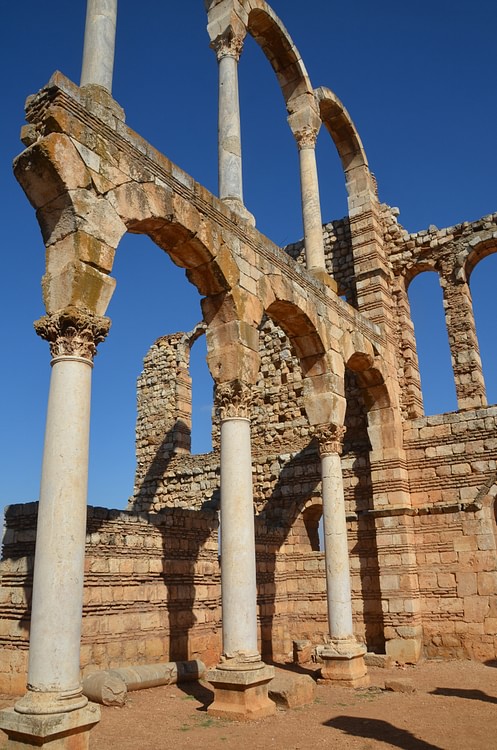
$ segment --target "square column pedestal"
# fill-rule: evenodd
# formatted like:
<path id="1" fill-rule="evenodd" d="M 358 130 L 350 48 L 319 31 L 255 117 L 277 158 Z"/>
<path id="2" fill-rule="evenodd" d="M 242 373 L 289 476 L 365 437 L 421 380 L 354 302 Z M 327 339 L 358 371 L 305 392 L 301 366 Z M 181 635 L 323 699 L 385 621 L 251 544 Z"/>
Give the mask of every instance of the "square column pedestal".
<path id="1" fill-rule="evenodd" d="M 318 684 L 337 684 L 342 686 L 355 688 L 368 686 L 370 681 L 364 658 L 367 650 L 365 646 L 353 640 L 337 640 L 325 646 L 319 651 L 319 655 L 323 662 L 321 669 L 321 676 L 318 680 Z"/>
<path id="2" fill-rule="evenodd" d="M 97 705 L 89 703 L 86 707 L 65 713 L 43 714 L 22 714 L 13 709 L 6 709 L 0 712 L 0 727 L 7 734 L 8 738 L 5 750 L 25 750 L 35 748 L 45 748 L 49 750 L 89 750 L 90 744 L 90 730 L 100 719 L 100 710 Z"/>
<path id="3" fill-rule="evenodd" d="M 274 668 L 260 662 L 248 668 L 244 665 L 226 667 L 222 664 L 216 668 L 208 671 L 206 678 L 212 685 L 214 689 L 214 701 L 207 709 L 208 713 L 216 717 L 237 720 L 250 720 L 263 718 L 272 715 L 276 712 L 276 704 L 268 697 L 268 686 L 274 675 Z"/>

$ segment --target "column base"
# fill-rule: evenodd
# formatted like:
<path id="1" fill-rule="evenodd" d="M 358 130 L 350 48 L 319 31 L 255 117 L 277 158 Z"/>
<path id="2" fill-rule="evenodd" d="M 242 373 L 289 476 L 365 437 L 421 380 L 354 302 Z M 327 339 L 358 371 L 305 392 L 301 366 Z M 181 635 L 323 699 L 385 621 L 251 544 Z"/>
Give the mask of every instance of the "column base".
<path id="1" fill-rule="evenodd" d="M 268 686 L 274 675 L 274 668 L 260 662 L 247 669 L 247 664 L 241 665 L 239 669 L 232 667 L 225 669 L 222 665 L 207 672 L 206 678 L 214 688 L 214 701 L 207 709 L 208 713 L 215 717 L 243 721 L 259 719 L 272 715 L 276 712 L 276 704 L 268 697 Z"/>
<path id="2" fill-rule="evenodd" d="M 326 269 L 322 268 L 313 268 L 309 270 L 315 278 L 316 278 L 338 295 L 338 284 L 327 271 Z"/>
<path id="3" fill-rule="evenodd" d="M 27 714 L 19 713 L 13 708 L 0 711 L 0 728 L 7 734 L 8 740 L 4 750 L 25 750 L 36 748 L 47 748 L 47 750 L 89 750 L 90 744 L 90 730 L 100 719 L 100 709 L 94 704 L 89 704 L 84 708 L 65 713 L 37 714 Z"/>
<path id="4" fill-rule="evenodd" d="M 353 640 L 335 640 L 325 646 L 319 653 L 323 663 L 321 670 L 321 676 L 318 680 L 318 684 L 336 684 L 346 687 L 367 687 L 370 681 L 364 658 L 367 650 L 365 646 Z"/>
<path id="5" fill-rule="evenodd" d="M 235 213 L 246 221 L 247 221 L 250 226 L 255 227 L 256 222 L 254 216 L 245 206 L 239 199 L 233 198 L 222 198 L 223 202 Z"/>

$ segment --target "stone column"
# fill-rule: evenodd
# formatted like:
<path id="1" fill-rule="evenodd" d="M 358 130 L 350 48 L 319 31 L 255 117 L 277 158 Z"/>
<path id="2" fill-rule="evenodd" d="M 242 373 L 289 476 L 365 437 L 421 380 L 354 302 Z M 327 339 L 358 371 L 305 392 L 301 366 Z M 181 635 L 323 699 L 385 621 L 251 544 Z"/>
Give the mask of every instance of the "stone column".
<path id="1" fill-rule="evenodd" d="M 87 8 L 84 43 L 82 71 L 80 86 L 95 84 L 107 89 L 110 94 L 112 90 L 112 85 L 117 14 L 117 0 L 87 0 Z"/>
<path id="2" fill-rule="evenodd" d="M 356 641 L 353 631 L 349 560 L 345 505 L 341 464 L 342 443 L 345 427 L 328 424 L 317 429 L 322 470 L 322 492 L 328 614 L 330 639 L 321 652 L 324 663 L 320 673 L 323 681 L 335 682 L 348 686 L 357 687 L 369 684 L 366 667 L 364 662 L 365 646 Z"/>
<path id="3" fill-rule="evenodd" d="M 8 748 L 22 748 L 50 744 L 54 734 L 62 736 L 56 748 L 73 748 L 74 734 L 80 734 L 78 748 L 88 747 L 88 731 L 99 719 L 98 708 L 88 705 L 87 697 L 83 696 L 80 675 L 80 640 L 83 596 L 91 384 L 91 373 L 97 344 L 105 338 L 111 323 L 108 319 L 69 308 L 62 312 L 46 316 L 35 323 L 36 332 L 49 342 L 53 358 L 46 426 L 38 516 L 31 617 L 28 679 L 28 691 L 10 712 L 4 712 L 0 720 L 0 725 L 9 736 Z"/>
<path id="4" fill-rule="evenodd" d="M 322 225 L 317 167 L 315 149 L 319 128 L 307 126 L 294 133 L 297 142 L 299 153 L 302 209 L 304 232 L 304 237 L 307 269 L 313 271 L 320 277 L 324 274 L 328 276 L 326 269 Z"/>
<path id="5" fill-rule="evenodd" d="M 268 684 L 274 675 L 274 669 L 262 663 L 257 644 L 257 601 L 250 423 L 249 417 L 250 389 L 246 384 L 237 381 L 217 386 L 216 397 L 220 409 L 221 425 L 221 565 L 223 655 L 219 666 L 207 674 L 214 688 L 215 698 L 208 711 L 214 715 L 237 719 L 255 719 L 275 713 L 275 704 L 268 698 Z"/>
<path id="6" fill-rule="evenodd" d="M 218 130 L 218 157 L 219 197 L 230 207 L 253 225 L 255 222 L 252 216 L 244 206 L 243 198 L 241 135 L 238 83 L 238 63 L 243 46 L 243 35 L 225 34 L 216 39 L 212 45 L 217 55 L 219 75 Z"/>

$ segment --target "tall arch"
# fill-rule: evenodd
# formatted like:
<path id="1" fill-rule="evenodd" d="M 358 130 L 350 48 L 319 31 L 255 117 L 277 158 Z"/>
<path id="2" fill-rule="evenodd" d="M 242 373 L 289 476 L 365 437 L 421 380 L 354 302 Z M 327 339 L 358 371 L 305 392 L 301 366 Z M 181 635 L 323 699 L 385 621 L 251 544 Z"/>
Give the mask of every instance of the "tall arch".
<path id="1" fill-rule="evenodd" d="M 454 410 L 457 405 L 453 368 L 454 354 L 452 354 L 452 365 L 447 327 L 444 311 L 443 296 L 450 296 L 450 291 L 447 287 L 441 288 L 439 282 L 440 278 L 436 269 L 427 265 L 421 265 L 416 268 L 416 272 L 411 273 L 407 285 L 407 292 L 410 310 L 410 316 L 413 323 L 417 357 L 420 372 L 422 401 L 425 415 L 445 413 Z"/>

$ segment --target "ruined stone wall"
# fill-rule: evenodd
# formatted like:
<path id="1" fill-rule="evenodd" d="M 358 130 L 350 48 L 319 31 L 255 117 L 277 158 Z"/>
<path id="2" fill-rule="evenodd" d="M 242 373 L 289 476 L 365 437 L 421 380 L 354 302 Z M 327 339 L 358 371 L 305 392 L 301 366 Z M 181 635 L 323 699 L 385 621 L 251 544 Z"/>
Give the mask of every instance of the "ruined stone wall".
<path id="1" fill-rule="evenodd" d="M 421 232 L 409 234 L 397 223 L 396 212 L 383 207 L 383 216 L 385 231 L 385 241 L 395 279 L 392 291 L 396 304 L 398 339 L 399 379 L 403 396 L 404 413 L 406 417 L 417 417 L 423 415 L 421 391 L 413 328 L 407 295 L 410 282 L 418 274 L 429 271 L 437 273 L 443 293 L 443 302 L 459 409 L 471 409 L 486 406 L 487 402 L 471 296 L 470 283 L 471 273 L 480 260 L 497 250 L 497 214 L 491 214 L 471 223 L 465 222 L 448 228 L 440 229 L 433 225 Z"/>
<path id="2" fill-rule="evenodd" d="M 338 285 L 338 294 L 346 299 L 348 303 L 356 307 L 357 301 L 354 267 L 349 219 L 346 217 L 342 219 L 331 221 L 323 226 L 323 234 L 326 268 Z M 285 252 L 299 264 L 305 266 L 305 250 L 303 240 L 284 247 Z"/>
<path id="3" fill-rule="evenodd" d="M 83 674 L 99 669 L 174 659 L 200 658 L 208 664 L 217 663 L 221 648 L 221 603 L 217 512 L 173 508 L 148 515 L 89 507 L 88 513 L 81 663 Z M 292 515 L 287 508 L 287 514 L 261 514 L 256 517 L 257 584 L 260 644 L 264 658 L 292 660 L 293 641 L 305 639 L 321 644 L 327 633 L 327 621 L 324 558 L 323 550 L 312 550 L 308 531 L 298 510 Z M 6 531 L 0 568 L 0 646 L 2 653 L 0 664 L 0 693 L 22 693 L 26 682 L 32 576 L 37 503 L 9 507 L 6 517 Z M 351 520 L 349 526 L 354 614 L 358 635 L 381 647 L 381 632 L 374 612 L 382 611 L 377 588 L 376 559 L 367 533 L 358 534 L 357 521 Z"/>
<path id="4" fill-rule="evenodd" d="M 88 511 L 83 620 L 82 624 L 81 667 L 84 675 L 96 669 L 162 661 L 200 658 L 210 665 L 217 663 L 220 653 L 220 578 L 218 558 L 218 518 L 214 511 L 165 510 L 150 516 L 90 507 Z M 6 531 L 0 568 L 1 591 L 0 612 L 0 693 L 23 693 L 26 681 L 31 589 L 37 507 L 35 503 L 9 507 L 6 512 Z"/>
<path id="5" fill-rule="evenodd" d="M 497 492 L 497 406 L 484 409 L 433 416 L 413 420 L 405 425 L 405 443 L 407 452 L 415 526 L 416 556 L 419 579 L 425 651 L 429 656 L 460 657 L 481 659 L 494 658 L 497 652 L 497 544 L 494 509 Z"/>

